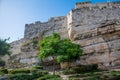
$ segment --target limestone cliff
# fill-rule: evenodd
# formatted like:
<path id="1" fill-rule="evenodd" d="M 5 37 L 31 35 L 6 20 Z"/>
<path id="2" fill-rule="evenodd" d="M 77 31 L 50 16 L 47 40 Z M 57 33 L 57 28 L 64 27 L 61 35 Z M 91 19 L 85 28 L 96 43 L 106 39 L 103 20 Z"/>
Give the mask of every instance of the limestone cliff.
<path id="1" fill-rule="evenodd" d="M 83 3 L 78 3 L 76 4 L 76 8 L 70 11 L 70 13 L 66 16 L 58 17 L 54 17 L 52 18 L 48 21 L 43 23 L 39 22 L 37 22 L 30 24 L 26 24 L 25 27 L 25 31 L 24 38 L 18 41 L 13 42 L 11 43 L 12 47 L 11 51 L 13 52 L 9 61 L 8 67 L 29 67 L 35 65 L 37 65 L 39 62 L 39 58 L 38 60 L 37 55 L 39 52 L 36 45 L 43 37 L 51 35 L 54 31 L 55 32 L 59 33 L 62 37 L 63 38 L 69 38 L 74 42 L 81 45 L 84 51 L 84 56 L 80 57 L 82 58 L 75 63 L 80 64 L 92 64 L 96 63 L 98 64 L 100 68 L 107 69 L 116 68 L 120 68 L 120 3 L 118 2 L 116 3 L 111 3 L 97 4 L 93 5 L 90 3 Z"/>

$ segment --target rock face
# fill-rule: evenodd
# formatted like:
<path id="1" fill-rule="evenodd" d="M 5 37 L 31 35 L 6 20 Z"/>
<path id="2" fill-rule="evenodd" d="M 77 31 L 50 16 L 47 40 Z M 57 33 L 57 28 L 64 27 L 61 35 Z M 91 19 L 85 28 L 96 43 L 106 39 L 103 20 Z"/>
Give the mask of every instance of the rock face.
<path id="1" fill-rule="evenodd" d="M 66 16 L 59 17 L 55 17 L 51 18 L 48 22 L 40 23 L 42 22 L 37 22 L 30 24 L 26 24 L 25 27 L 25 31 L 24 38 L 18 41 L 16 41 L 12 43 L 11 44 L 13 48 L 11 50 L 13 53 L 9 61 L 8 67 L 28 67 L 35 65 L 39 63 L 39 59 L 37 57 L 37 53 L 38 55 L 39 51 L 36 46 L 38 40 L 42 40 L 43 37 L 51 35 L 54 32 L 59 33 L 62 37 L 63 38 L 69 38 L 74 42 L 81 45 L 84 51 L 84 56 L 80 57 L 82 58 L 75 63 L 80 64 L 85 64 L 83 65 L 90 64 L 99 64 L 99 67 L 104 69 L 119 68 L 120 68 L 120 3 L 114 3 L 98 4 L 92 5 L 92 4 L 88 2 L 88 3 L 78 3 L 76 4 L 76 8 L 70 11 L 70 13 Z"/>
<path id="2" fill-rule="evenodd" d="M 105 6 L 104 8 L 100 8 L 99 6 L 94 7 L 92 6 L 90 7 L 78 8 L 71 11 L 69 15 L 68 16 L 68 31 L 70 39 L 79 44 L 82 45 L 84 52 L 85 56 L 82 57 L 80 63 L 87 64 L 96 63 L 100 65 L 99 67 L 104 68 L 111 68 L 120 67 L 120 62 L 119 64 L 120 58 L 120 7 L 119 9 L 117 5 L 116 7 L 110 6 Z"/>

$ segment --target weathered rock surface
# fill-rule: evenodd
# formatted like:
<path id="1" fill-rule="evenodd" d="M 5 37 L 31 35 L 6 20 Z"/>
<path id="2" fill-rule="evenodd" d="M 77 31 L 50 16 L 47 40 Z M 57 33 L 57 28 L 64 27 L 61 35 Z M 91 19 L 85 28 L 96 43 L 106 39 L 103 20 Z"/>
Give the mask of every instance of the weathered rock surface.
<path id="1" fill-rule="evenodd" d="M 68 25 L 69 31 L 68 29 L 70 39 L 74 41 L 76 43 L 80 44 L 83 48 L 85 56 L 82 57 L 80 62 L 78 61 L 79 63 L 86 64 L 96 63 L 100 65 L 99 67 L 104 68 L 120 67 L 119 60 L 120 62 L 120 8 L 116 8 L 112 7 L 110 9 L 109 5 L 108 7 L 101 9 L 99 7 L 95 8 L 88 8 L 90 7 L 76 9 L 72 10 L 68 16 Z"/>
<path id="2" fill-rule="evenodd" d="M 44 36 L 48 36 L 52 34 L 54 32 L 61 33 L 59 34 L 63 37 L 61 38 L 69 38 L 74 42 L 81 45 L 84 51 L 84 56 L 80 57 L 82 58 L 75 63 L 80 64 L 92 64 L 96 63 L 99 64 L 99 67 L 104 69 L 119 68 L 120 68 L 120 3 L 118 2 L 119 3 L 103 4 L 91 5 L 91 3 L 87 3 L 83 5 L 79 3 L 80 4 L 76 4 L 76 9 L 71 10 L 69 14 L 66 16 L 59 17 L 55 17 L 51 18 L 48 22 L 40 23 L 42 22 L 37 22 L 30 24 L 26 24 L 25 27 L 25 31 L 24 38 L 18 41 L 16 41 L 12 43 L 11 44 L 13 48 L 10 50 L 14 53 L 11 56 L 10 60 L 9 58 L 9 63 L 7 66 L 11 68 L 16 67 L 29 67 L 35 65 L 39 63 L 39 59 L 38 59 L 37 55 L 39 52 L 34 43 L 34 39 L 36 39 L 40 41 Z"/>

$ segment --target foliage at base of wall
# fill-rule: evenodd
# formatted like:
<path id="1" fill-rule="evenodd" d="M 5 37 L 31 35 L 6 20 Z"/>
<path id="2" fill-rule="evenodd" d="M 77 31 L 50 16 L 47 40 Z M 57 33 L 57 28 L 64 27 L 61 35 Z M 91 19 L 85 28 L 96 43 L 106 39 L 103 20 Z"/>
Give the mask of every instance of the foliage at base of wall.
<path id="1" fill-rule="evenodd" d="M 94 71 L 99 71 L 98 66 L 97 64 L 94 64 L 90 65 L 82 65 L 74 67 L 72 67 L 68 70 L 63 70 L 63 74 L 67 74 L 65 75 L 69 74 L 82 73 L 84 73 Z"/>

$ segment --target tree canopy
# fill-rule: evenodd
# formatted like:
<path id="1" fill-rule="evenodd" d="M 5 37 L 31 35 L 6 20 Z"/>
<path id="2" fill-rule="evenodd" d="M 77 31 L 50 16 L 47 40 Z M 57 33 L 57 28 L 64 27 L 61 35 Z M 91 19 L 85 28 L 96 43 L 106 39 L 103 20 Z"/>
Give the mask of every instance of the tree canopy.
<path id="1" fill-rule="evenodd" d="M 10 50 L 9 52 L 10 48 L 10 44 L 7 43 L 7 40 L 9 39 L 0 39 L 0 55 L 3 55 L 10 54 Z"/>
<path id="2" fill-rule="evenodd" d="M 66 40 L 61 40 L 61 44 L 60 48 L 62 52 L 61 53 L 61 54 L 57 56 L 57 61 L 61 63 L 62 62 L 71 62 L 76 60 L 80 58 L 79 57 L 82 55 L 82 51 L 83 52 L 80 45 L 73 43 L 68 39 L 64 39 Z"/>
<path id="3" fill-rule="evenodd" d="M 53 35 L 46 37 L 39 43 L 40 51 L 39 57 L 42 59 L 44 59 L 50 56 L 54 59 L 58 59 L 57 60 L 59 63 L 64 62 L 70 62 L 74 60 L 77 60 L 82 54 L 82 50 L 80 46 L 80 45 L 73 43 L 68 39 L 61 40 L 60 35 L 56 33 L 53 33 Z M 55 70 L 54 68 L 55 64 L 53 62 L 53 69 L 55 75 Z"/>
<path id="4" fill-rule="evenodd" d="M 39 45 L 40 47 L 40 52 L 39 57 L 43 59 L 49 56 L 57 56 L 59 51 L 57 50 L 59 50 L 60 36 L 58 34 L 54 33 L 52 34 L 54 35 L 46 37 L 41 41 Z"/>
<path id="5" fill-rule="evenodd" d="M 68 39 L 61 40 L 60 35 L 56 33 L 52 33 L 54 34 L 51 36 L 46 37 L 41 41 L 39 45 L 40 47 L 40 52 L 39 57 L 43 59 L 49 56 L 56 56 L 57 57 L 57 61 L 59 62 L 72 61 L 78 59 L 82 54 L 82 50 L 80 45 L 73 43 Z"/>

